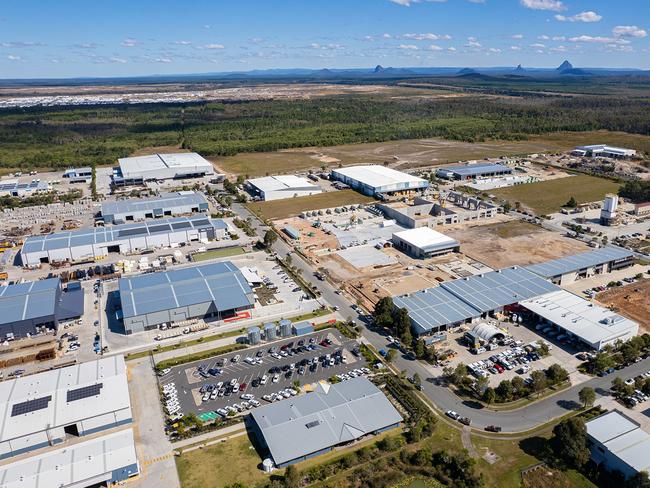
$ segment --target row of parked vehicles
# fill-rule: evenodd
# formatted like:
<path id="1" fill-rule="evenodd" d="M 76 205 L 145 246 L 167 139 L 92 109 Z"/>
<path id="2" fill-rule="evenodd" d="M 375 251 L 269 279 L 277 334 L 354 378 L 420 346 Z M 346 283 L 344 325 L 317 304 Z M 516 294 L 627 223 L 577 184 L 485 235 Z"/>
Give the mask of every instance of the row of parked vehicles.
<path id="1" fill-rule="evenodd" d="M 162 388 L 164 398 L 163 402 L 166 410 L 169 415 L 172 416 L 176 415 L 180 412 L 181 408 L 178 398 L 177 390 L 175 385 L 172 381 L 171 383 L 164 384 Z"/>
<path id="2" fill-rule="evenodd" d="M 539 333 L 555 340 L 561 344 L 566 345 L 572 343 L 577 344 L 578 339 L 574 336 L 572 336 L 558 329 L 554 326 L 553 326 L 544 323 L 536 325 L 535 329 Z"/>
<path id="3" fill-rule="evenodd" d="M 217 398 L 226 396 L 227 397 L 245 391 L 247 385 L 244 383 L 240 385 L 237 379 L 233 378 L 230 382 L 225 383 L 221 381 L 215 384 L 208 384 L 201 386 L 199 392 L 203 394 L 202 398 L 202 402 L 206 402 Z"/>
<path id="4" fill-rule="evenodd" d="M 495 374 L 500 374 L 507 370 L 512 370 L 520 366 L 517 370 L 518 373 L 524 374 L 530 371 L 529 363 L 540 359 L 540 356 L 531 345 L 524 347 L 518 346 L 493 355 L 488 359 L 477 361 L 468 365 L 469 372 L 478 378 L 481 377 L 487 378 L 489 373 Z"/>
<path id="5" fill-rule="evenodd" d="M 650 397 L 638 389 L 635 389 L 632 395 L 625 397 L 623 400 L 628 407 L 633 407 L 648 400 Z M 627 386 L 635 385 L 637 378 L 644 381 L 650 378 L 650 370 L 648 372 L 641 374 L 634 378 L 630 378 L 624 381 Z"/>
<path id="6" fill-rule="evenodd" d="M 266 394 L 261 398 L 270 403 L 281 400 L 289 398 L 298 394 L 296 390 L 292 388 L 286 388 L 276 393 Z"/>

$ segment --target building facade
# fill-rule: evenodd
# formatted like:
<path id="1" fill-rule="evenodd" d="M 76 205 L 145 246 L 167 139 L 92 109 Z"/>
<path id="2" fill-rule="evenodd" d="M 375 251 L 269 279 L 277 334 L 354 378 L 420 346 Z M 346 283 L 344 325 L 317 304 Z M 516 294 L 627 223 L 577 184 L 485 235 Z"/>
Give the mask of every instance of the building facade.
<path id="1" fill-rule="evenodd" d="M 204 195 L 198 192 L 188 191 L 165 193 L 153 198 L 119 200 L 110 202 L 103 202 L 101 208 L 101 215 L 104 222 L 116 225 L 149 219 L 162 218 L 208 212 L 209 205 Z"/>

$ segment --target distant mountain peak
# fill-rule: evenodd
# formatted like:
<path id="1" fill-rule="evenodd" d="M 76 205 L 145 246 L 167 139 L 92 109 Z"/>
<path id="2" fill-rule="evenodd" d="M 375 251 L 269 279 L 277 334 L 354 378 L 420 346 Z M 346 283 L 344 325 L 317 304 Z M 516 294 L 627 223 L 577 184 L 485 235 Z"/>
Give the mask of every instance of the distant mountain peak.
<path id="1" fill-rule="evenodd" d="M 374 70 L 374 73 L 380 73 L 384 71 L 385 71 L 384 67 L 380 65 L 377 65 Z"/>
<path id="2" fill-rule="evenodd" d="M 464 68 L 460 70 L 459 70 L 457 74 L 460 75 L 472 74 L 477 73 L 474 69 L 468 68 Z"/>
<path id="3" fill-rule="evenodd" d="M 521 64 L 518 64 L 517 68 L 516 66 L 515 72 L 524 72 L 525 70 L 522 66 Z"/>
<path id="4" fill-rule="evenodd" d="M 567 60 L 565 60 L 556 70 L 560 72 L 574 69 L 573 65 Z"/>

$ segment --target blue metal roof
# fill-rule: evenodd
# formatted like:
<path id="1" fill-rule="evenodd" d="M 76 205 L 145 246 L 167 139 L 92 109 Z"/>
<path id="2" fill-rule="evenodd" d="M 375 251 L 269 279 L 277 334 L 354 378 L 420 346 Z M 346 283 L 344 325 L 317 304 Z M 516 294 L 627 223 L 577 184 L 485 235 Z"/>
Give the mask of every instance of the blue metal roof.
<path id="1" fill-rule="evenodd" d="M 96 244 L 105 244 L 134 237 L 142 237 L 150 235 L 169 233 L 190 228 L 199 229 L 209 228 L 222 229 L 227 229 L 226 223 L 219 219 L 210 219 L 203 216 L 183 217 L 164 219 L 134 224 L 126 224 L 107 227 L 96 227 L 64 232 L 59 232 L 42 236 L 32 236 L 27 238 L 23 245 L 22 251 L 26 253 Z"/>
<path id="2" fill-rule="evenodd" d="M 444 171 L 452 172 L 458 175 L 465 176 L 477 176 L 486 173 L 508 173 L 512 172 L 512 169 L 506 166 L 500 164 L 486 163 L 482 163 L 478 164 L 462 165 L 438 168 Z"/>
<path id="3" fill-rule="evenodd" d="M 537 264 L 528 266 L 528 270 L 546 278 L 551 278 L 568 273 L 575 272 L 592 267 L 601 265 L 609 262 L 629 259 L 635 255 L 631 252 L 620 248 L 612 247 L 604 247 L 602 248 Z"/>
<path id="4" fill-rule="evenodd" d="M 51 278 L 43 280 L 0 287 L 0 325 L 25 320 L 34 319 L 50 315 L 54 315 L 57 307 L 57 294 L 60 288 L 60 278 Z"/>
<path id="5" fill-rule="evenodd" d="M 253 301 L 249 296 L 253 292 L 239 269 L 230 262 L 216 263 L 119 279 L 119 287 L 123 313 L 125 318 L 202 303 L 213 302 L 219 312 L 252 305 Z"/>
<path id="6" fill-rule="evenodd" d="M 205 197 L 200 192 L 175 192 L 161 194 L 159 197 L 121 200 L 101 203 L 101 213 L 103 216 L 110 215 L 118 215 L 124 213 L 130 213 L 158 209 L 167 209 L 176 207 L 207 204 Z"/>

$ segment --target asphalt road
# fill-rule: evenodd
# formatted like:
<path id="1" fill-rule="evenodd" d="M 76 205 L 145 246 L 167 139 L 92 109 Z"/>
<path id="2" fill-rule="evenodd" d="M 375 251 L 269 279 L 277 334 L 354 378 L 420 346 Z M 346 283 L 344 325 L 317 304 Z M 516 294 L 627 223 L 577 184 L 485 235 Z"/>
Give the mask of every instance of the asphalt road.
<path id="1" fill-rule="evenodd" d="M 429 369 L 418 360 L 409 360 L 400 354 L 393 360 L 393 364 L 399 371 L 406 371 L 409 376 L 417 372 L 422 379 L 422 391 L 433 404 L 442 412 L 454 410 L 463 416 L 469 417 L 472 421 L 472 426 L 481 429 L 489 425 L 500 425 L 504 432 L 523 432 L 548 422 L 580 407 L 578 396 L 579 390 L 586 386 L 594 387 L 597 397 L 609 395 L 608 389 L 616 376 L 626 379 L 650 370 L 650 358 L 647 359 L 602 378 L 596 378 L 572 387 L 561 392 L 516 410 L 498 412 L 484 408 L 479 404 L 463 400 L 446 387 L 437 385 Z M 353 308 L 345 296 L 336 294 L 333 286 L 328 281 L 321 281 L 314 277 L 312 267 L 296 253 L 292 253 L 292 263 L 302 270 L 302 278 L 311 285 L 315 285 L 322 295 L 323 300 L 333 306 L 338 306 L 340 315 L 345 318 L 352 317 L 359 324 L 363 325 L 363 337 L 377 349 L 386 348 L 387 344 L 386 337 L 368 328 L 361 317 Z M 233 204 L 233 210 L 244 217 L 252 217 L 253 226 L 258 230 L 260 237 L 269 228 L 262 223 L 242 205 Z M 291 252 L 289 245 L 279 238 L 272 248 L 281 258 Z"/>
<path id="2" fill-rule="evenodd" d="M 296 379 L 303 384 L 316 382 L 366 365 L 364 357 L 355 358 L 350 351 L 356 346 L 357 342 L 341 336 L 335 328 L 328 330 L 275 342 L 220 356 L 175 367 L 168 375 L 161 379 L 161 384 L 174 383 L 176 388 L 182 413 L 194 412 L 198 414 L 216 410 L 235 403 L 241 403 L 241 394 L 250 393 L 263 404 L 268 403 L 262 399 L 263 395 L 277 392 L 291 386 Z M 279 374 L 279 380 L 276 384 L 272 382 L 273 375 L 268 373 L 271 367 L 279 367 L 331 353 L 342 348 L 348 362 L 325 368 L 319 362 L 315 371 L 311 372 L 308 367 L 303 375 L 297 374 L 297 368 L 288 376 L 284 371 Z M 196 395 L 199 388 L 204 385 L 215 384 L 219 382 L 227 383 L 236 378 L 239 384 L 246 383 L 247 387 L 245 391 L 203 402 Z M 315 340 L 316 350 L 299 353 L 278 359 L 271 357 L 267 350 L 273 346 L 278 348 L 293 341 L 295 347 L 299 340 L 304 340 L 307 345 L 312 336 Z M 198 374 L 197 367 L 203 365 L 206 369 L 215 367 L 219 358 L 224 358 L 227 362 L 222 368 L 223 374 L 204 378 Z M 251 365 L 243 361 L 246 356 L 254 357 L 259 350 L 263 351 L 262 364 Z M 254 388 L 251 384 L 252 380 L 265 374 L 269 377 L 267 384 Z M 333 344 L 327 347 L 318 345 L 326 338 L 333 339 Z M 242 357 L 236 364 L 230 360 L 238 354 Z M 195 403 L 195 398 L 199 400 L 199 406 Z"/>

